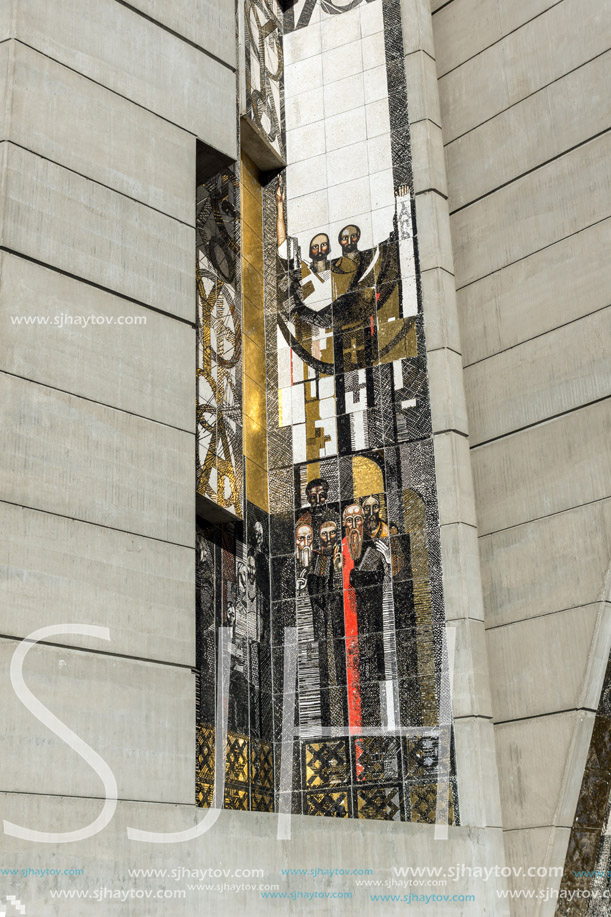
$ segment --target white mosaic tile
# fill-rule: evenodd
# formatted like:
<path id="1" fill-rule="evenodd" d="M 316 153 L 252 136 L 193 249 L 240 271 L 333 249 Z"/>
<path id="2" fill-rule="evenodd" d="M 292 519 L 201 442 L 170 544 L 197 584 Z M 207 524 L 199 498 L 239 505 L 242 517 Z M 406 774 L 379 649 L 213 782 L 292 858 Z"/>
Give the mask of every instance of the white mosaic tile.
<path id="1" fill-rule="evenodd" d="M 362 72 L 363 66 L 361 47 L 361 39 L 323 53 L 322 57 L 324 84 L 326 85 L 346 78 L 356 73 Z"/>
<path id="2" fill-rule="evenodd" d="M 359 72 L 347 78 L 325 86 L 323 90 L 324 98 L 324 109 L 326 117 L 331 117 L 336 114 L 351 110 L 364 105 L 365 101 L 363 74 Z"/>
<path id="3" fill-rule="evenodd" d="M 383 171 L 392 168 L 392 158 L 390 132 L 367 140 L 368 159 L 370 164 L 370 171 L 374 172 Z"/>
<path id="4" fill-rule="evenodd" d="M 289 161 L 294 163 L 317 156 L 325 152 L 325 124 L 322 120 L 313 124 L 287 132 L 287 154 Z"/>
<path id="5" fill-rule="evenodd" d="M 390 137 L 390 121 L 388 99 L 383 98 L 375 102 L 370 103 L 365 107 L 366 115 L 367 138 L 370 139 L 383 134 L 388 134 Z"/>
<path id="6" fill-rule="evenodd" d="M 323 96 L 319 89 L 313 92 L 307 91 L 288 99 L 285 106 L 286 130 L 292 130 L 312 123 L 324 119 L 325 115 Z"/>
<path id="7" fill-rule="evenodd" d="M 292 235 L 306 228 L 327 224 L 329 218 L 327 193 L 324 189 L 316 192 L 311 192 L 296 198 L 289 198 L 287 210 L 287 218 L 289 231 Z"/>
<path id="8" fill-rule="evenodd" d="M 355 10 L 339 15 L 334 16 L 321 22 L 321 27 L 322 51 L 328 51 L 357 40 L 361 38 L 361 30 L 359 10 Z"/>
<path id="9" fill-rule="evenodd" d="M 374 173 L 370 176 L 370 185 L 371 205 L 373 210 L 392 205 L 394 201 L 394 197 L 393 174 L 391 169 L 386 170 Z"/>
<path id="10" fill-rule="evenodd" d="M 326 165 L 329 188 L 342 182 L 362 177 L 369 174 L 369 163 L 366 143 L 361 141 L 349 146 L 335 150 L 326 154 Z"/>
<path id="11" fill-rule="evenodd" d="M 321 66 L 322 56 L 318 54 L 285 67 L 284 74 L 285 96 L 287 100 L 298 94 L 307 86 L 311 91 L 318 89 L 323 85 L 322 80 L 323 75 Z"/>
<path id="12" fill-rule="evenodd" d="M 327 154 L 322 154 L 297 163 L 291 163 L 287 168 L 286 176 L 287 194 L 289 199 L 300 196 L 306 193 L 326 189 L 327 185 Z"/>
<path id="13" fill-rule="evenodd" d="M 296 385 L 293 385 L 291 391 L 292 409 L 292 424 L 298 424 L 305 423 L 305 400 L 304 383 Z"/>
<path id="14" fill-rule="evenodd" d="M 365 70 L 363 74 L 364 100 L 368 103 L 373 102 L 388 96 L 387 75 L 385 66 L 379 66 L 374 68 Z"/>
<path id="15" fill-rule="evenodd" d="M 366 124 L 365 111 L 362 107 L 350 112 L 344 112 L 326 120 L 324 124 L 326 151 L 330 152 L 343 147 L 350 146 L 355 143 L 366 139 Z"/>
<path id="16" fill-rule="evenodd" d="M 361 35 L 364 37 L 383 31 L 383 19 L 382 0 L 372 0 L 374 1 L 359 5 L 359 16 L 361 28 Z"/>
<path id="17" fill-rule="evenodd" d="M 334 398 L 335 394 L 334 378 L 331 376 L 327 377 L 321 377 L 319 381 L 319 396 L 321 399 Z"/>
<path id="18" fill-rule="evenodd" d="M 296 463 L 306 461 L 307 456 L 306 447 L 306 426 L 304 422 L 303 424 L 294 424 L 292 427 L 293 463 Z"/>
<path id="19" fill-rule="evenodd" d="M 386 64 L 386 58 L 383 32 L 378 32 L 362 39 L 362 49 L 363 69 L 366 70 Z"/>
<path id="20" fill-rule="evenodd" d="M 292 426 L 292 404 L 291 387 L 287 387 L 278 389 L 278 423 L 279 427 Z"/>
<path id="21" fill-rule="evenodd" d="M 388 238 L 393 229 L 395 209 L 393 205 L 373 211 L 371 215 L 372 221 L 372 236 L 374 244 L 378 244 Z"/>
<path id="22" fill-rule="evenodd" d="M 313 24 L 306 29 L 301 29 L 294 32 L 285 34 L 283 42 L 283 50 L 285 67 L 321 53 L 321 37 L 320 24 Z"/>
<path id="23" fill-rule="evenodd" d="M 359 209 L 365 211 L 371 209 L 369 177 L 363 177 L 330 187 L 328 193 L 329 200 L 328 211 L 330 220 L 348 220 L 354 211 L 355 202 L 358 202 Z"/>

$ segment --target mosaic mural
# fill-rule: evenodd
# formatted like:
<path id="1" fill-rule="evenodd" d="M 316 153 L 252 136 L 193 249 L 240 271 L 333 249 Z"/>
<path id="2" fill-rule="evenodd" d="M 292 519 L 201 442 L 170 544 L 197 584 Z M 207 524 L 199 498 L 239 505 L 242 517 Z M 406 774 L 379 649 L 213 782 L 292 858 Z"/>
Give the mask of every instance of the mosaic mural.
<path id="1" fill-rule="evenodd" d="M 200 334 L 204 385 L 200 391 L 200 481 L 233 507 L 237 522 L 214 526 L 202 520 L 198 534 L 198 713 L 197 800 L 210 806 L 213 787 L 216 631 L 221 624 L 232 629 L 225 807 L 274 811 L 287 805 L 296 814 L 434 822 L 439 773 L 449 773 L 449 820 L 459 820 L 453 744 L 440 729 L 440 706 L 448 691 L 442 670 L 444 617 L 434 463 L 423 322 L 421 314 L 399 0 L 299 1 L 286 9 L 281 40 L 271 6 L 247 2 L 244 14 L 254 22 L 246 52 L 249 87 L 262 94 L 260 112 L 284 110 L 284 118 L 259 124 L 262 134 L 286 144 L 288 167 L 277 174 L 260 175 L 245 155 L 239 173 L 225 173 L 201 188 L 202 244 L 207 283 L 201 292 Z M 285 665 L 291 646 L 298 659 L 292 737 L 283 736 L 286 690 Z M 283 43 L 285 99 L 252 73 L 265 58 L 281 64 Z M 217 253 L 217 235 L 233 241 L 234 282 Z M 280 799 L 282 756 L 291 753 L 292 786 L 288 802 Z M 219 336 L 224 341 L 223 360 L 234 359 L 230 383 L 219 386 Z M 245 487 L 233 491 L 224 472 L 228 455 L 233 456 L 234 479 Z M 242 367 L 238 341 L 240 275 L 243 306 Z M 244 427 L 244 478 L 235 468 Z M 266 35 L 275 54 L 266 57 Z M 239 184 L 242 220 L 237 219 Z"/>
<path id="2" fill-rule="evenodd" d="M 281 8 L 277 0 L 246 0 L 244 7 L 245 39 L 246 112 L 259 132 L 282 157 L 285 153 L 282 125 L 282 106 L 281 81 L 283 70 Z"/>
<path id="3" fill-rule="evenodd" d="M 197 241 L 196 274 L 198 301 L 197 384 L 197 492 L 240 516 L 242 512 L 242 401 L 241 378 L 241 326 L 239 214 L 239 181 L 236 171 L 227 170 L 198 188 L 196 221 Z"/>

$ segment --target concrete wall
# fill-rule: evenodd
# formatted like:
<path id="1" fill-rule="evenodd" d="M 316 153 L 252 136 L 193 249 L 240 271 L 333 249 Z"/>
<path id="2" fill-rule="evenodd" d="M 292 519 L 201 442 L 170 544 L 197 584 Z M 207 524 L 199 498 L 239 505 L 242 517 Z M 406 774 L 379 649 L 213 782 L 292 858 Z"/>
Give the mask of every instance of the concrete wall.
<path id="1" fill-rule="evenodd" d="M 416 203 L 417 231 L 430 384 L 430 395 L 438 494 L 446 619 L 455 643 L 453 706 L 462 824 L 485 827 L 491 844 L 502 823 L 495 753 L 488 665 L 484 631 L 482 590 L 477 541 L 477 526 L 469 445 L 469 426 L 466 408 L 447 195 L 447 185 L 436 74 L 433 26 L 428 0 L 402 0 L 404 48 Z"/>
<path id="2" fill-rule="evenodd" d="M 5 723 L 0 784 L 9 808 L 34 811 L 44 795 L 65 797 L 52 830 L 65 830 L 71 797 L 101 797 L 102 785 L 90 767 L 21 705 L 9 682 L 9 663 L 19 640 L 42 626 L 85 623 L 109 627 L 111 641 L 61 633 L 30 650 L 24 678 L 34 694 L 108 762 L 117 778 L 119 799 L 190 805 L 194 802 L 195 688 L 194 560 L 195 230 L 196 140 L 202 141 L 224 156 L 236 157 L 235 119 L 216 115 L 236 108 L 234 3 L 100 3 L 27 0 L 3 3 L 0 18 L 0 388 L 0 423 L 3 433 L 0 485 L 2 622 L 0 633 Z M 24 893 L 24 904 L 34 906 L 32 895 Z"/>
<path id="3" fill-rule="evenodd" d="M 487 637 L 506 850 L 510 865 L 563 864 L 611 637 L 605 581 L 610 556 L 610 378 L 604 352 L 611 330 L 609 244 L 611 240 L 611 185 L 609 178 L 611 108 L 605 88 L 611 73 L 611 21 L 607 2 L 454 0 L 431 3 L 443 141 L 475 492 Z M 554 902 L 548 903 L 539 913 L 553 913 Z"/>

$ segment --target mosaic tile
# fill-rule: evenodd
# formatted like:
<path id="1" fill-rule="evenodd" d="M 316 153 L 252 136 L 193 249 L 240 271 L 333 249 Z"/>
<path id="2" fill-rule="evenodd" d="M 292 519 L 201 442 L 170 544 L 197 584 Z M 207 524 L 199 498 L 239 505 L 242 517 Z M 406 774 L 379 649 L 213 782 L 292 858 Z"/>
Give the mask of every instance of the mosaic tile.
<path id="1" fill-rule="evenodd" d="M 351 739 L 354 747 L 353 756 L 353 766 L 357 759 L 359 763 L 358 774 L 354 771 L 354 782 L 363 783 L 379 784 L 396 781 L 401 776 L 401 753 L 400 738 L 395 736 L 375 736 Z"/>
<path id="2" fill-rule="evenodd" d="M 351 816 L 351 794 L 347 791 L 336 791 L 334 792 L 304 793 L 304 814 L 311 815 L 341 818 L 346 818 Z"/>
<path id="3" fill-rule="evenodd" d="M 370 788 L 364 787 L 355 789 L 357 818 L 384 820 L 402 820 L 402 786 L 393 786 L 391 787 L 374 787 Z"/>

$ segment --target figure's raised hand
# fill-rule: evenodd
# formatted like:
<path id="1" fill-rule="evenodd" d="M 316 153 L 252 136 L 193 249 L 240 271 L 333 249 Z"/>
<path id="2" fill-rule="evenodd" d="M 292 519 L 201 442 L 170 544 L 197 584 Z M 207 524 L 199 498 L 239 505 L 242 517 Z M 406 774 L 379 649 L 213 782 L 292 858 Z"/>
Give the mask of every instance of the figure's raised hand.
<path id="1" fill-rule="evenodd" d="M 282 175 L 280 174 L 277 180 L 275 196 L 278 203 L 284 203 L 285 193 L 284 184 Z"/>
<path id="2" fill-rule="evenodd" d="M 390 566 L 391 560 L 391 554 L 389 545 L 382 539 L 375 539 L 374 542 L 375 549 L 381 554 L 386 564 Z"/>

